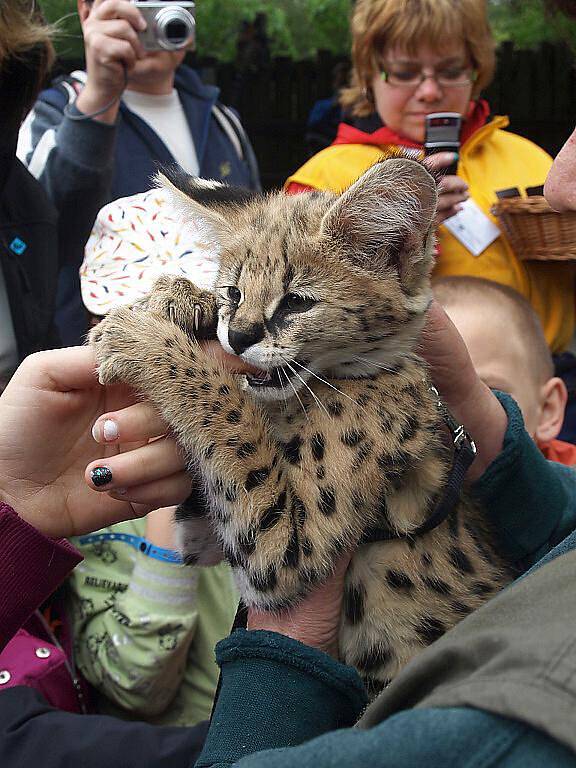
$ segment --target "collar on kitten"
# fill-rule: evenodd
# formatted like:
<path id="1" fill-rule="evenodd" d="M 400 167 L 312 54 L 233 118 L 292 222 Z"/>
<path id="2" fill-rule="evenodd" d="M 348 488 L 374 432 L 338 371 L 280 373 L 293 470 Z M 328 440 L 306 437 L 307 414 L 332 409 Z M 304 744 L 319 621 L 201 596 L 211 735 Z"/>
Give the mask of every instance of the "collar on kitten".
<path id="1" fill-rule="evenodd" d="M 392 531 L 388 528 L 375 527 L 367 530 L 361 540 L 360 544 L 366 544 L 389 540 L 402 539 L 412 539 L 432 530 L 445 521 L 459 500 L 461 487 L 466 473 L 477 453 L 476 445 L 463 425 L 457 421 L 441 399 L 438 391 L 433 385 L 429 385 L 429 390 L 435 398 L 437 408 L 450 432 L 454 448 L 454 456 L 451 470 L 442 493 L 436 504 L 431 510 L 430 516 L 416 529 L 404 534 Z"/>

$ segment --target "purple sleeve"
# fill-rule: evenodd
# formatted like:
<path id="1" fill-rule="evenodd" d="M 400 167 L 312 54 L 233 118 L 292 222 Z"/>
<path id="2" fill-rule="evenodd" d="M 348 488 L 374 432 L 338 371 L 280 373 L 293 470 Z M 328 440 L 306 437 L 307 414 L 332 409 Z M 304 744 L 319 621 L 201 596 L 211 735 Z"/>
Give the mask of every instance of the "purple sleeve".
<path id="1" fill-rule="evenodd" d="M 19 517 L 11 507 L 0 502 L 0 650 L 27 619 L 52 593 L 64 580 L 69 573 L 83 558 L 67 541 L 49 539 L 32 526 Z"/>

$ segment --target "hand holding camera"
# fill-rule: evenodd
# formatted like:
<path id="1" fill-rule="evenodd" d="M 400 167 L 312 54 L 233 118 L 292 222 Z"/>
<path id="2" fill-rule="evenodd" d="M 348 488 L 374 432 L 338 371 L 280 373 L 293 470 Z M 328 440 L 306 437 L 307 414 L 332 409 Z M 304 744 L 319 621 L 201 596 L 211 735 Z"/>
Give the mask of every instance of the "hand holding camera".
<path id="1" fill-rule="evenodd" d="M 91 3 L 85 0 L 80 13 L 85 49 L 87 76 L 86 85 L 78 97 L 76 105 L 81 112 L 89 115 L 110 103 L 110 108 L 97 118 L 101 121 L 111 123 L 115 121 L 119 106 L 119 99 L 125 88 L 127 76 L 134 67 L 137 61 L 145 56 L 145 51 L 138 34 L 146 29 L 146 22 L 137 7 L 127 0 L 95 0 Z"/>
<path id="2" fill-rule="evenodd" d="M 139 60 L 144 59 L 149 51 L 179 51 L 193 44 L 195 27 L 193 2 L 156 2 L 149 0 L 84 0 L 80 10 L 86 57 L 87 82 L 75 105 L 85 114 L 91 115 L 110 105 L 97 119 L 110 124 L 116 120 L 120 98 L 126 86 L 128 78 Z"/>
<path id="3" fill-rule="evenodd" d="M 435 221 L 437 227 L 459 211 L 463 202 L 469 198 L 468 186 L 465 181 L 457 176 L 458 154 L 460 146 L 460 139 L 461 115 L 454 113 L 433 113 L 426 116 L 425 158 L 424 162 L 429 169 L 438 172 L 443 172 L 438 187 L 439 196 Z"/>

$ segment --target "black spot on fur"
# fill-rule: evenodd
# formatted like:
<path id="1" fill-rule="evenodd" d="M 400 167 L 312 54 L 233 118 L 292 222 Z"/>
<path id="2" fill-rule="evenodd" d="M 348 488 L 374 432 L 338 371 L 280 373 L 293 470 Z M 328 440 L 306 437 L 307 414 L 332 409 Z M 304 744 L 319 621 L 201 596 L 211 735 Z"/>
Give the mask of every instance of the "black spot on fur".
<path id="1" fill-rule="evenodd" d="M 440 619 L 430 616 L 425 616 L 415 628 L 415 630 L 420 639 L 427 645 L 429 645 L 443 635 L 446 631 L 446 626 Z"/>
<path id="2" fill-rule="evenodd" d="M 432 564 L 432 558 L 429 553 L 424 552 L 421 556 L 421 562 L 423 566 L 427 568 L 431 566 Z"/>
<path id="3" fill-rule="evenodd" d="M 412 415 L 406 421 L 402 426 L 400 434 L 398 439 L 402 443 L 406 442 L 411 439 L 415 436 L 419 428 L 419 421 L 416 416 Z"/>
<path id="4" fill-rule="evenodd" d="M 227 385 L 221 385 L 218 390 L 218 393 L 223 396 L 230 394 L 230 387 Z"/>
<path id="5" fill-rule="evenodd" d="M 355 666 L 360 670 L 367 673 L 374 672 L 387 663 L 392 659 L 392 654 L 387 644 L 380 644 L 370 648 L 363 654 L 355 660 Z"/>
<path id="6" fill-rule="evenodd" d="M 201 384 L 200 389 L 203 391 L 208 392 L 206 391 L 211 391 L 212 387 L 210 383 L 209 382 L 205 382 Z"/>
<path id="7" fill-rule="evenodd" d="M 364 407 L 365 406 L 369 403 L 371 399 L 369 395 L 365 394 L 361 394 L 357 399 L 357 403 L 360 407 Z"/>
<path id="8" fill-rule="evenodd" d="M 400 571 L 388 570 L 386 576 L 386 580 L 390 587 L 394 589 L 410 591 L 414 586 L 413 582 L 408 576 L 408 575 Z"/>
<path id="9" fill-rule="evenodd" d="M 450 559 L 455 568 L 457 568 L 462 574 L 474 574 L 474 568 L 468 556 L 460 549 L 456 547 L 452 547 L 450 550 Z"/>
<path id="10" fill-rule="evenodd" d="M 426 576 L 422 578 L 423 583 L 430 589 L 439 594 L 446 595 L 451 595 L 451 589 L 449 585 L 444 581 L 438 578 L 434 577 L 428 577 Z"/>
<path id="11" fill-rule="evenodd" d="M 485 582 L 475 582 L 471 587 L 471 592 L 476 595 L 481 596 L 485 596 L 493 593 L 495 589 L 493 585 Z"/>
<path id="12" fill-rule="evenodd" d="M 331 400 L 326 403 L 326 407 L 330 415 L 334 417 L 340 417 L 344 411 L 344 405 L 339 401 L 335 400 Z"/>
<path id="13" fill-rule="evenodd" d="M 175 365 L 171 365 L 169 371 L 169 377 L 172 379 L 176 378 L 177 374 L 177 369 Z"/>
<path id="14" fill-rule="evenodd" d="M 342 433 L 341 438 L 341 442 L 345 445 L 349 447 L 353 447 L 359 444 L 365 437 L 365 432 L 358 430 L 351 429 L 347 429 Z"/>
<path id="15" fill-rule="evenodd" d="M 212 413 L 214 414 L 218 413 L 222 411 L 223 405 L 219 402 L 217 401 L 212 404 L 211 409 Z"/>
<path id="16" fill-rule="evenodd" d="M 237 491 L 235 487 L 231 485 L 229 486 L 228 486 L 225 493 L 225 497 L 227 501 L 231 503 L 236 501 L 237 497 Z"/>
<path id="17" fill-rule="evenodd" d="M 215 442 L 211 442 L 202 452 L 202 455 L 205 461 L 211 458 L 214 453 L 216 446 Z"/>
<path id="18" fill-rule="evenodd" d="M 234 424 L 236 424 L 240 422 L 241 418 L 241 414 L 239 410 L 234 409 L 234 410 L 229 411 L 226 417 L 227 422 Z"/>
<path id="19" fill-rule="evenodd" d="M 324 436 L 320 433 L 314 435 L 311 439 L 311 445 L 312 455 L 316 462 L 322 461 L 324 457 L 325 447 L 325 443 Z"/>
<path id="20" fill-rule="evenodd" d="M 364 616 L 366 592 L 362 583 L 357 584 L 352 584 L 347 586 L 344 593 L 344 615 L 349 624 L 355 625 L 361 622 Z"/>
<path id="21" fill-rule="evenodd" d="M 335 492 L 332 487 L 320 488 L 320 495 L 318 503 L 318 507 L 320 511 L 324 516 L 329 517 L 333 515 L 336 511 L 336 505 Z"/>
<path id="22" fill-rule="evenodd" d="M 303 537 L 301 541 L 301 546 L 302 552 L 305 557 L 310 557 L 313 553 L 314 549 L 312 543 L 307 537 Z"/>
<path id="23" fill-rule="evenodd" d="M 259 486 L 263 484 L 269 476 L 270 472 L 270 467 L 262 467 L 255 470 L 250 471 L 247 476 L 245 483 L 245 487 L 246 491 L 250 491 Z"/>
<path id="24" fill-rule="evenodd" d="M 249 530 L 240 534 L 237 541 L 238 547 L 242 554 L 247 557 L 253 553 L 256 547 L 256 538 L 255 534 L 253 530 Z"/>
<path id="25" fill-rule="evenodd" d="M 293 517 L 298 523 L 301 527 L 306 520 L 307 514 L 307 510 L 303 502 L 298 496 L 294 495 L 292 499 L 292 505 L 291 509 Z"/>
<path id="26" fill-rule="evenodd" d="M 471 613 L 473 609 L 472 607 L 459 601 L 451 601 L 450 608 L 455 612 L 461 616 L 467 615 Z"/>
<path id="27" fill-rule="evenodd" d="M 455 505 L 451 510 L 448 517 L 449 532 L 454 538 L 458 538 L 458 509 Z"/>
<path id="28" fill-rule="evenodd" d="M 367 441 L 361 444 L 356 454 L 356 457 L 353 463 L 353 469 L 357 470 L 372 453 L 373 445 L 373 441 Z"/>
<path id="29" fill-rule="evenodd" d="M 243 442 L 238 448 L 236 452 L 237 456 L 242 459 L 254 454 L 257 450 L 256 446 L 252 443 L 248 442 Z"/>
<path id="30" fill-rule="evenodd" d="M 195 374 L 194 375 L 194 370 L 191 368 L 186 368 L 185 371 L 185 375 L 190 378 L 193 378 Z"/>
<path id="31" fill-rule="evenodd" d="M 250 575 L 250 580 L 255 590 L 261 592 L 267 592 L 273 590 L 277 583 L 277 575 L 274 567 L 270 566 L 264 571 L 257 571 Z"/>
<path id="32" fill-rule="evenodd" d="M 228 561 L 231 567 L 238 567 L 245 564 L 244 558 L 229 547 L 224 547 L 224 556 Z"/>
<path id="33" fill-rule="evenodd" d="M 288 443 L 282 445 L 282 450 L 287 460 L 293 464 L 298 464 L 301 459 L 300 449 L 303 441 L 299 435 L 294 435 Z"/>
<path id="34" fill-rule="evenodd" d="M 294 526 L 291 534 L 290 539 L 283 557 L 283 565 L 293 568 L 297 567 L 300 559 L 300 550 L 297 526 Z"/>
<path id="35" fill-rule="evenodd" d="M 283 491 L 278 498 L 263 514 L 260 521 L 259 527 L 261 531 L 265 531 L 271 529 L 280 519 L 285 510 L 286 502 L 286 492 Z"/>
<path id="36" fill-rule="evenodd" d="M 325 477 L 325 469 L 324 465 L 319 465 L 316 471 L 316 475 L 318 480 L 323 480 Z"/>

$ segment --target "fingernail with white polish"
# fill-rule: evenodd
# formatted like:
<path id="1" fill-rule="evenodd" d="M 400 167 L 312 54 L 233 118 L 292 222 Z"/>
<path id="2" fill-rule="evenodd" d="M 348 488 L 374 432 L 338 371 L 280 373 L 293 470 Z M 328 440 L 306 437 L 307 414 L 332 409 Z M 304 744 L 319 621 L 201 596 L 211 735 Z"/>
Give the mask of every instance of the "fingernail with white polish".
<path id="1" fill-rule="evenodd" d="M 110 419 L 105 419 L 103 426 L 103 434 L 105 441 L 113 441 L 118 439 L 118 427 L 116 422 Z"/>

